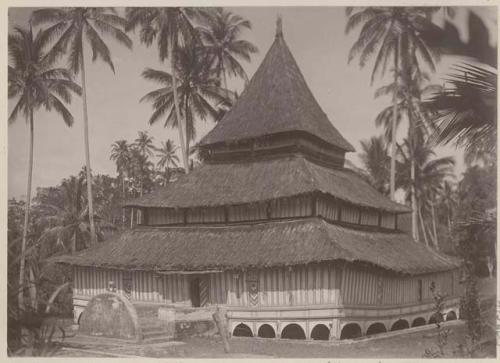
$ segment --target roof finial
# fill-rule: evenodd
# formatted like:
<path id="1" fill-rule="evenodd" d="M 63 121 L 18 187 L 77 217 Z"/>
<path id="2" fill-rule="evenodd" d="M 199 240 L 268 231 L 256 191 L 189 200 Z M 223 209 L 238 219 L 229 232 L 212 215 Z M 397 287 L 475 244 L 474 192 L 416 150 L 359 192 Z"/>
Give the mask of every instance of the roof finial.
<path id="1" fill-rule="evenodd" d="M 277 15 L 276 26 L 276 37 L 283 37 L 282 26 L 282 18 L 280 14 Z"/>

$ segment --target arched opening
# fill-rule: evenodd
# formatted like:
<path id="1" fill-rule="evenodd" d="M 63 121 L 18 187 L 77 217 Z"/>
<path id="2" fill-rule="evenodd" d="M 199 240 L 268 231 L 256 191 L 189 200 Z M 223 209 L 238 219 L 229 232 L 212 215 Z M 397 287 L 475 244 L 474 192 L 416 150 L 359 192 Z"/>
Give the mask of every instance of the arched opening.
<path id="1" fill-rule="evenodd" d="M 455 312 L 453 311 L 449 311 L 446 315 L 446 321 L 457 320 L 457 316 Z"/>
<path id="2" fill-rule="evenodd" d="M 357 338 L 362 336 L 362 334 L 361 329 L 359 325 L 355 323 L 349 323 L 342 328 L 341 335 L 341 340 L 344 339 L 352 339 Z"/>
<path id="3" fill-rule="evenodd" d="M 273 328 L 273 327 L 268 324 L 264 324 L 259 328 L 258 332 L 258 336 L 264 338 L 275 338 L 276 336 L 275 332 Z"/>
<path id="4" fill-rule="evenodd" d="M 418 317 L 414 319 L 411 326 L 414 327 L 416 327 L 426 325 L 426 322 L 424 318 L 422 317 Z"/>
<path id="5" fill-rule="evenodd" d="M 317 324 L 312 330 L 311 335 L 311 339 L 316 340 L 329 340 L 330 331 L 328 327 L 326 325 L 322 324 Z"/>
<path id="6" fill-rule="evenodd" d="M 304 331 L 300 325 L 296 324 L 289 324 L 283 329 L 281 334 L 281 338 L 286 339 L 306 339 L 306 337 Z"/>
<path id="7" fill-rule="evenodd" d="M 395 331 L 400 330 L 407 329 L 409 328 L 409 324 L 406 320 L 402 319 L 400 319 L 393 324 L 391 328 L 391 331 Z"/>
<path id="8" fill-rule="evenodd" d="M 434 313 L 429 319 L 428 324 L 437 324 L 443 322 L 443 318 L 442 314 L 438 313 Z"/>
<path id="9" fill-rule="evenodd" d="M 246 324 L 240 323 L 234 328 L 232 336 L 248 337 L 253 337 L 253 334 L 251 330 Z"/>
<path id="10" fill-rule="evenodd" d="M 382 333 L 387 332 L 387 330 L 384 324 L 379 322 L 380 323 L 375 323 L 370 325 L 367 330 L 366 334 L 367 336 Z"/>

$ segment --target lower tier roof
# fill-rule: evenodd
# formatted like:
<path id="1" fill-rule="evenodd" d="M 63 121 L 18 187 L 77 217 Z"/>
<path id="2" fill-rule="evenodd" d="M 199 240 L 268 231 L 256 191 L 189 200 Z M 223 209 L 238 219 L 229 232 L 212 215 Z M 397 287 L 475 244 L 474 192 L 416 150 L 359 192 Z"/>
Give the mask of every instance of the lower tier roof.
<path id="1" fill-rule="evenodd" d="M 172 227 L 141 227 L 126 231 L 99 245 L 72 255 L 57 256 L 52 261 L 74 265 L 143 270 L 187 271 L 236 269 L 294 265 L 338 260 L 366 263 L 397 272 L 411 274 L 419 274 L 453 269 L 459 266 L 458 260 L 441 255 L 421 244 L 413 241 L 410 236 L 404 233 L 387 233 L 356 230 L 328 223 L 318 218 L 261 223 L 248 225 Z"/>
<path id="2" fill-rule="evenodd" d="M 318 165 L 300 156 L 291 156 L 274 159 L 230 164 L 205 164 L 186 175 L 181 175 L 178 180 L 154 192 L 128 202 L 124 205 L 134 207 L 155 207 L 184 208 L 252 203 L 314 192 L 325 193 L 350 203 L 364 207 L 369 207 L 392 212 L 403 213 L 411 211 L 408 207 L 394 202 L 381 194 L 353 171 L 346 169 L 334 169 Z"/>

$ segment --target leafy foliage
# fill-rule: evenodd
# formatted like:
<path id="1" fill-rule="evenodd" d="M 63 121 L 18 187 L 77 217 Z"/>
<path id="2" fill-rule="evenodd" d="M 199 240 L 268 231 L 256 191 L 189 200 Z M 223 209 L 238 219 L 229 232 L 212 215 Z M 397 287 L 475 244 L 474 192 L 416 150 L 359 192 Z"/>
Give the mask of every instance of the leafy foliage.
<path id="1" fill-rule="evenodd" d="M 496 72 L 480 67 L 469 64 L 454 67 L 456 72 L 446 80 L 450 86 L 433 96 L 426 105 L 430 110 L 434 111 L 435 130 L 433 140 L 439 144 L 447 144 L 453 142 L 459 146 L 465 147 L 466 159 L 470 162 L 474 160 L 481 159 L 491 163 L 491 159 L 495 159 L 497 138 L 497 76 Z"/>
<path id="2" fill-rule="evenodd" d="M 244 60 L 248 62 L 251 60 L 251 54 L 257 52 L 258 48 L 250 42 L 239 38 L 242 30 L 246 29 L 251 30 L 251 22 L 238 15 L 220 8 L 216 8 L 212 11 L 201 14 L 201 21 L 202 25 L 197 28 L 209 57 L 211 64 L 208 66 L 214 70 L 218 78 L 224 78 L 224 88 L 228 88 L 227 86 L 226 75 L 241 78 L 248 82 L 248 76 L 238 60 Z"/>
<path id="3" fill-rule="evenodd" d="M 219 108 L 230 105 L 231 100 L 227 98 L 228 91 L 220 87 L 220 82 L 215 73 L 209 66 L 207 53 L 201 48 L 181 48 L 178 52 L 178 58 L 176 62 L 176 73 L 180 82 L 176 83 L 180 106 L 180 115 L 185 120 L 187 140 L 192 141 L 195 137 L 195 119 L 216 121 L 220 114 Z M 178 127 L 178 122 L 174 106 L 174 92 L 172 79 L 173 75 L 163 71 L 147 68 L 141 75 L 146 79 L 161 84 L 162 88 L 157 89 L 146 94 L 141 100 L 151 102 L 154 110 L 149 120 L 150 125 L 156 123 L 161 117 L 165 117 L 165 126 Z"/>
<path id="4" fill-rule="evenodd" d="M 51 24 L 47 30 L 47 37 L 50 39 L 58 39 L 48 54 L 49 59 L 53 60 L 67 54 L 68 67 L 77 75 L 81 70 L 81 61 L 83 57 L 84 49 L 84 40 L 87 40 L 92 54 L 92 61 L 100 59 L 106 63 L 114 72 L 115 70 L 110 51 L 107 45 L 100 35 L 107 35 L 128 48 L 132 48 L 132 40 L 124 33 L 125 19 L 117 15 L 114 8 L 104 7 L 91 8 L 79 7 L 70 7 L 68 8 L 45 8 L 33 11 L 31 21 L 33 25 L 46 24 Z"/>

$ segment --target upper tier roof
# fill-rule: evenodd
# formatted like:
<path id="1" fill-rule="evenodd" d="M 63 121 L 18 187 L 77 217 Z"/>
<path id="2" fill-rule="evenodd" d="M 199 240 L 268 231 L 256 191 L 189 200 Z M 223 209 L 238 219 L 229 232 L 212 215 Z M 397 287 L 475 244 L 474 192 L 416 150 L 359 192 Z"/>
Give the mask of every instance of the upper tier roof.
<path id="1" fill-rule="evenodd" d="M 201 146 L 222 142 L 232 142 L 245 139 L 250 139 L 272 134 L 295 131 L 307 132 L 344 151 L 355 151 L 353 147 L 337 130 L 332 124 L 315 99 L 307 85 L 296 62 L 286 44 L 279 24 L 275 40 L 258 69 L 240 97 L 224 117 L 200 142 Z"/>
<path id="2" fill-rule="evenodd" d="M 321 192 L 362 207 L 369 207 L 387 211 L 403 213 L 411 211 L 408 207 L 394 202 L 382 195 L 367 182 L 350 169 L 334 169 L 312 163 L 302 156 L 289 156 L 275 159 L 229 164 L 204 164 L 186 175 L 182 175 L 174 182 L 169 184 L 165 187 L 151 193 L 127 202 L 125 206 L 140 207 L 158 207 L 183 208 L 251 203 L 270 200 L 282 197 L 289 197 L 312 192 Z"/>

